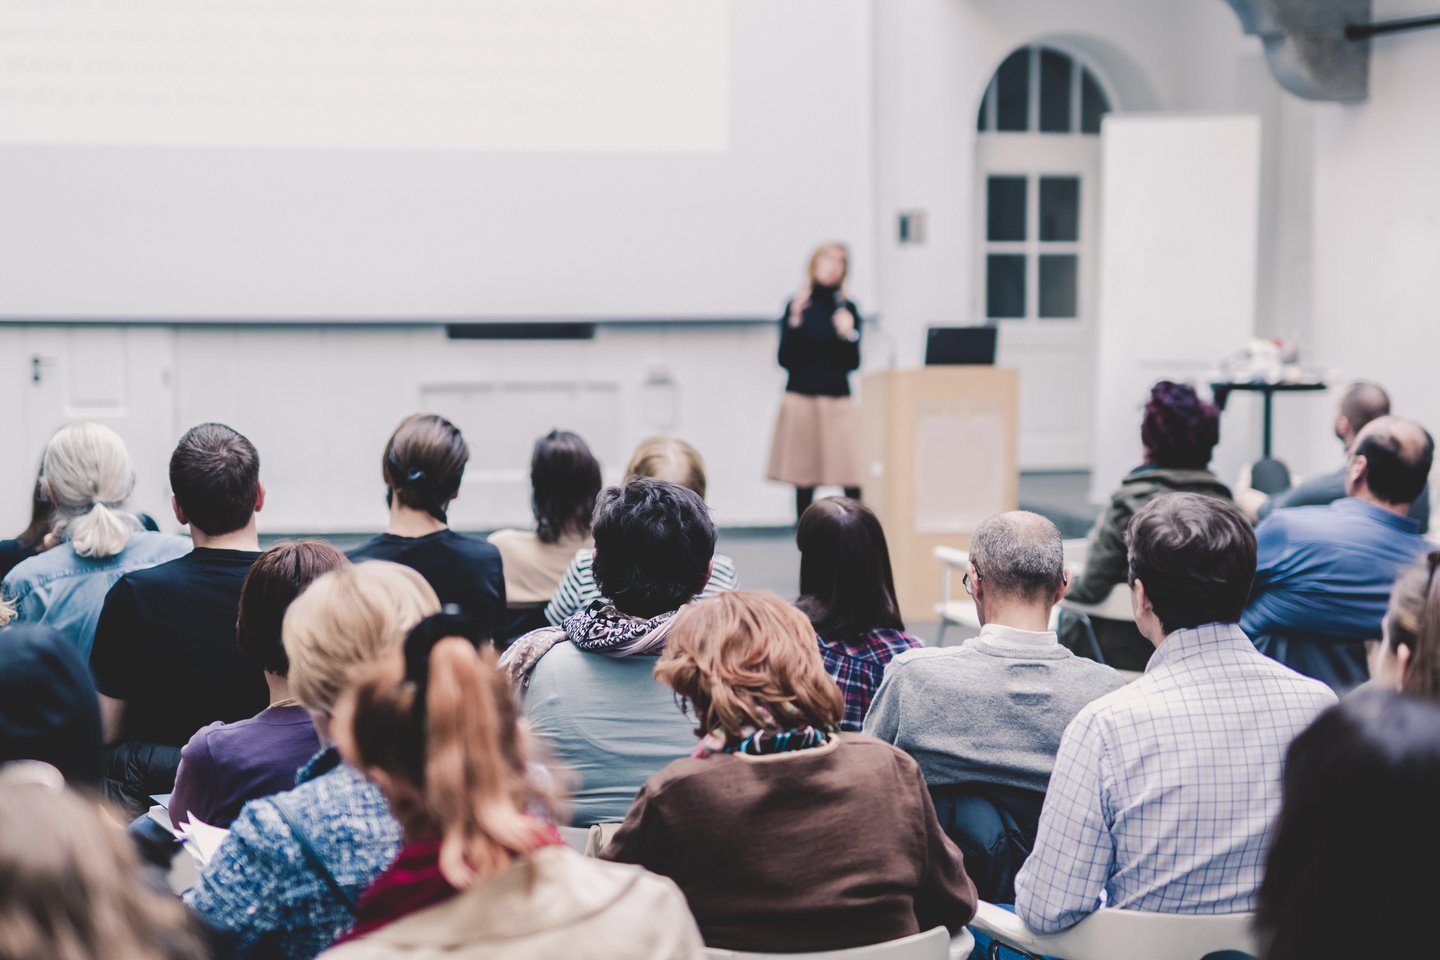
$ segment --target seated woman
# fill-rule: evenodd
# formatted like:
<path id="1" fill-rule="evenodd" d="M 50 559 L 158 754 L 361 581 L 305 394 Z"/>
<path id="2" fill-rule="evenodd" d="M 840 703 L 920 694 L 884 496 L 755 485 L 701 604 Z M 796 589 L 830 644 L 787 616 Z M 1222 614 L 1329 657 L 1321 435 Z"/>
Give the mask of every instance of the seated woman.
<path id="1" fill-rule="evenodd" d="M 1398 691 L 1440 702 L 1440 578 L 1435 574 L 1440 567 L 1440 550 L 1432 552 L 1401 572 L 1393 588 L 1387 613 L 1382 622 L 1382 640 L 1373 645 L 1369 664 L 1371 680 L 1369 685 Z"/>
<path id="2" fill-rule="evenodd" d="M 638 869 L 585 858 L 563 843 L 551 823 L 553 804 L 548 779 L 538 779 L 529 764 L 509 686 L 489 649 L 478 654 L 470 639 L 430 632 L 427 620 L 407 638 L 404 661 L 394 657 L 365 671 L 337 707 L 335 729 L 342 756 L 380 786 L 404 832 L 405 843 L 392 867 L 380 875 L 360 900 L 354 930 L 323 956 L 337 960 L 399 960 L 406 957 L 515 958 L 583 955 L 593 959 L 684 960 L 703 957 L 703 945 L 682 896 L 672 883 Z"/>
<path id="3" fill-rule="evenodd" d="M 840 729 L 859 733 L 867 710 L 892 657 L 924 643 L 906 632 L 899 613 L 887 544 L 881 524 L 871 510 L 857 500 L 835 496 L 814 502 L 802 515 L 797 526 L 796 541 L 801 553 L 800 596 L 794 604 L 812 620 L 825 669 L 836 681 L 845 698 L 845 713 Z"/>
<path id="4" fill-rule="evenodd" d="M 501 660 L 512 680 L 523 687 L 522 709 L 534 733 L 542 739 L 552 755 L 575 775 L 573 823 L 580 826 L 622 819 L 642 784 L 665 764 L 689 753 L 696 742 L 691 726 L 666 686 L 656 681 L 653 672 L 675 613 L 701 591 L 709 575 L 716 533 L 703 500 L 682 486 L 641 478 L 621 487 L 608 487 L 598 498 L 592 529 L 596 545 L 593 572 L 613 606 L 597 602 L 559 627 L 544 627 L 518 639 Z"/>
<path id="5" fill-rule="evenodd" d="M 138 518 L 123 508 L 135 485 L 135 472 L 122 439 L 111 429 L 99 424 L 81 422 L 64 425 L 48 443 L 43 459 L 41 485 L 55 512 L 52 535 L 62 540 L 58 545 L 18 563 L 3 579 L 3 595 L 14 604 L 21 622 L 46 625 L 65 637 L 88 663 L 100 614 L 108 590 L 126 573 L 164 563 L 190 552 L 189 538 L 144 531 Z"/>
<path id="6" fill-rule="evenodd" d="M 397 562 L 420 572 L 444 604 L 455 604 L 494 635 L 503 620 L 507 601 L 501 556 L 494 544 L 450 530 L 448 518 L 449 505 L 457 498 L 470 453 L 460 429 L 446 419 L 431 414 L 415 414 L 403 420 L 388 440 L 381 460 L 389 517 L 385 532 L 347 553 L 351 561 L 378 560 Z"/>
<path id="7" fill-rule="evenodd" d="M 658 436 L 641 441 L 635 450 L 625 472 L 623 484 L 642 477 L 660 480 L 685 487 L 704 500 L 708 487 L 703 459 L 693 445 L 675 438 Z M 602 596 L 593 574 L 593 549 L 581 549 L 575 555 L 544 611 L 546 621 L 553 626 L 560 626 L 568 617 L 585 610 Z M 701 593 L 706 597 L 722 591 L 738 589 L 738 581 L 733 560 L 725 554 L 715 553 L 710 577 Z"/>
<path id="8" fill-rule="evenodd" d="M 1144 454 L 1144 462 L 1125 477 L 1091 531 L 1084 571 L 1073 579 L 1066 599 L 1083 604 L 1098 604 L 1106 600 L 1115 586 L 1127 583 L 1127 553 L 1124 536 L 1131 519 L 1140 508 L 1158 495 L 1187 491 L 1232 500 L 1231 491 L 1207 468 L 1219 435 L 1219 412 L 1215 405 L 1199 398 L 1192 386 L 1162 380 L 1155 384 L 1145 406 L 1140 431 Z M 1139 632 L 1132 622 L 1091 618 L 1105 662 L 1118 670 L 1143 671 L 1155 649 Z M 1078 653 L 1090 653 L 1082 641 L 1083 627 L 1073 617 L 1063 616 L 1059 635 L 1063 644 Z"/>
<path id="9" fill-rule="evenodd" d="M 1434 937 L 1434 887 L 1424 879 L 1440 855 L 1440 728 L 1440 709 L 1433 702 L 1385 690 L 1361 689 L 1321 714 L 1290 746 L 1284 768 L 1282 802 L 1257 899 L 1255 930 L 1265 960 L 1309 960 L 1321 957 L 1389 957 L 1428 953 Z"/>
<path id="10" fill-rule="evenodd" d="M 5 893 L 0 899 L 0 956 L 8 958 L 83 958 L 90 960 L 205 960 L 210 956 L 198 926 L 173 896 L 146 883 L 144 869 L 128 834 L 91 801 L 62 786 L 54 769 L 40 765 L 23 768 L 0 766 L 0 873 Z"/>
<path id="11" fill-rule="evenodd" d="M 247 801 L 293 788 L 297 772 L 320 748 L 308 710 L 291 694 L 287 678 L 289 667 L 281 637 L 281 626 L 287 608 L 314 579 L 348 562 L 341 553 L 321 540 L 282 542 L 264 552 L 251 567 L 242 586 L 236 630 L 238 647 L 245 657 L 262 668 L 269 691 L 270 705 L 254 717 L 228 724 L 215 722 L 199 730 L 183 748 L 169 808 L 174 823 L 193 818 L 227 829 Z"/>
<path id="12" fill-rule="evenodd" d="M 393 563 L 369 562 L 336 568 L 315 580 L 290 606 L 283 621 L 282 636 L 289 663 L 291 689 L 310 714 L 323 749 L 300 771 L 295 789 L 245 804 L 227 837 L 204 868 L 198 884 L 185 894 L 186 903 L 240 955 L 310 960 L 351 926 L 357 897 L 393 859 L 400 843 L 400 830 L 379 790 L 340 759 L 329 734 L 334 707 L 356 668 L 398 656 L 407 631 L 440 608 L 435 593 L 416 571 Z"/>
<path id="13" fill-rule="evenodd" d="M 772 595 L 740 592 L 700 601 L 677 616 L 655 675 L 688 704 L 704 738 L 691 757 L 673 762 L 647 782 L 604 856 L 671 877 L 682 887 L 708 947 L 782 953 L 841 949 L 902 938 L 942 924 L 955 933 L 975 914 L 976 894 L 957 849 L 942 832 L 918 765 L 901 750 L 871 737 L 836 731 L 844 711 L 840 692 L 824 670 L 811 625 L 803 614 Z"/>
<path id="14" fill-rule="evenodd" d="M 602 486 L 600 465 L 582 439 L 572 432 L 552 431 L 536 442 L 531 461 L 532 508 L 536 521 L 536 530 L 502 529 L 492 534 L 488 540 L 499 549 L 503 562 L 507 607 L 507 628 L 499 632 L 502 639 L 545 624 L 542 607 L 550 601 L 577 552 L 593 546 L 589 530 L 596 499 Z"/>

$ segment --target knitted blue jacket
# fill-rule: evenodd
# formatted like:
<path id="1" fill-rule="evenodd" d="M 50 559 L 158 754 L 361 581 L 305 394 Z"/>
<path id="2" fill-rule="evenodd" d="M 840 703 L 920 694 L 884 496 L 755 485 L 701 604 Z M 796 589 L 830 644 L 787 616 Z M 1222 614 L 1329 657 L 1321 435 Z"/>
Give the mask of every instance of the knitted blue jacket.
<path id="1" fill-rule="evenodd" d="M 205 868 L 197 885 L 185 893 L 185 902 L 242 957 L 282 957 L 291 960 L 311 960 L 351 926 L 354 914 L 309 856 L 277 808 L 279 803 L 308 837 L 316 853 L 353 903 L 379 873 L 393 861 L 401 842 L 401 831 L 379 789 L 341 761 L 333 747 L 316 755 L 299 774 L 295 790 L 246 803 L 228 835 Z"/>

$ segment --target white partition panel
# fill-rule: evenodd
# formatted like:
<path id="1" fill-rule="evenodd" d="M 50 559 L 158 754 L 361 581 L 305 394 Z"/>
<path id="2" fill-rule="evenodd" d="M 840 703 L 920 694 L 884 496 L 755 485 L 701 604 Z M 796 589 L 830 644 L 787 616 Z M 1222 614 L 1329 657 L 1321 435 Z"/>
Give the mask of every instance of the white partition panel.
<path id="1" fill-rule="evenodd" d="M 1120 115 L 1107 118 L 1103 129 L 1102 244 L 1097 362 L 1096 442 L 1091 498 L 1100 502 L 1142 458 L 1139 427 L 1144 399 L 1152 382 L 1165 378 L 1201 382 L 1224 356 L 1242 348 L 1254 332 L 1261 131 L 1259 117 L 1244 115 Z M 1221 443 L 1211 467 L 1229 482 L 1240 464 L 1257 456 L 1252 413 L 1255 399 L 1234 395 L 1222 420 Z"/>

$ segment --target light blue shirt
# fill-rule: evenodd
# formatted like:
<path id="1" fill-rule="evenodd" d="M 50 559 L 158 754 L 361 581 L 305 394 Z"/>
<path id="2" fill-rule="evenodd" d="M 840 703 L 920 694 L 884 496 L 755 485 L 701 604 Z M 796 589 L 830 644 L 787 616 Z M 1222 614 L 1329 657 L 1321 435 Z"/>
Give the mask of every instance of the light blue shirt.
<path id="1" fill-rule="evenodd" d="M 696 746 L 695 722 L 682 712 L 673 691 L 652 677 L 658 657 L 640 655 L 617 658 L 581 651 L 566 640 L 553 646 L 533 668 L 522 702 L 522 713 L 547 747 L 550 757 L 572 772 L 573 825 L 623 820 L 644 781 L 670 762 L 690 755 Z"/>
<path id="2" fill-rule="evenodd" d="M 1291 740 L 1337 698 L 1325 685 L 1302 676 L 1259 653 L 1236 624 L 1215 623 L 1171 633 L 1160 646 L 1140 679 L 1082 708 L 1063 735 L 1041 815 L 1036 844 L 1015 881 L 1017 913 L 1032 930 L 1049 933 L 1068 928 L 1102 906 L 1163 913 L 1212 915 L 1251 912 L 1280 803 L 1283 761 Z"/>
<path id="3" fill-rule="evenodd" d="M 120 553 L 103 559 L 80 557 L 68 541 L 19 563 L 5 577 L 0 589 L 16 606 L 19 622 L 45 625 L 63 635 L 88 663 L 96 627 L 108 591 L 125 573 L 158 565 L 189 553 L 193 543 L 186 537 L 137 530 Z"/>

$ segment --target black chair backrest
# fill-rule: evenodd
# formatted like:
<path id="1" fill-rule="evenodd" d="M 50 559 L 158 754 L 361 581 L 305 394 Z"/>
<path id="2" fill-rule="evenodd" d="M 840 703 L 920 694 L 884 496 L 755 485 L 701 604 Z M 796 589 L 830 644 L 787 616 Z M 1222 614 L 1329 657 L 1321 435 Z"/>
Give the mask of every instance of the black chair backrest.
<path id="1" fill-rule="evenodd" d="M 930 791 L 942 829 L 962 851 L 967 873 L 975 884 L 980 898 L 993 903 L 1012 903 L 1014 899 L 1014 878 L 1033 848 L 1044 792 L 989 784 L 931 786 Z"/>

